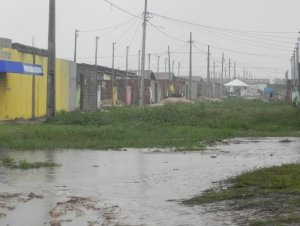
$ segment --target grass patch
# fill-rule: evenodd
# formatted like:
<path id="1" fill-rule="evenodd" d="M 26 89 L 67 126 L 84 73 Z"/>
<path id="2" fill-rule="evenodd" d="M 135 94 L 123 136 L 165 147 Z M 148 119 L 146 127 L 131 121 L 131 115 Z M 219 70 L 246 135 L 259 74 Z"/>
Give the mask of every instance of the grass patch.
<path id="1" fill-rule="evenodd" d="M 274 166 L 266 168 L 260 168 L 245 172 L 240 175 L 233 177 L 221 182 L 221 184 L 227 184 L 231 185 L 227 189 L 215 188 L 207 190 L 201 195 L 185 201 L 182 203 L 189 205 L 198 205 L 223 201 L 226 201 L 228 210 L 239 211 L 244 211 L 245 215 L 245 218 L 256 218 L 245 225 L 252 225 L 250 226 L 263 225 L 286 225 L 300 223 L 300 219 L 299 215 L 300 209 L 300 164 L 285 164 L 281 166 Z"/>
<path id="2" fill-rule="evenodd" d="M 279 141 L 282 143 L 288 143 L 293 141 L 291 140 L 287 138 Z"/>
<path id="3" fill-rule="evenodd" d="M 78 111 L 70 113 L 60 111 L 55 118 L 49 118 L 45 123 L 33 124 L 0 124 L 0 149 L 44 150 L 61 148 L 84 149 L 132 148 L 178 148 L 178 150 L 201 150 L 217 141 L 237 137 L 300 137 L 300 109 L 293 107 L 291 103 L 279 102 L 273 102 L 267 103 L 260 101 L 238 99 L 228 99 L 222 102 L 208 103 L 180 103 L 168 104 L 164 106 L 139 108 L 135 107 L 116 107 L 109 108 L 105 111 L 99 111 L 88 113 L 82 113 Z"/>
<path id="4" fill-rule="evenodd" d="M 29 169 L 45 167 L 55 167 L 60 166 L 59 164 L 47 162 L 34 162 L 32 163 L 28 162 L 25 160 L 18 161 L 18 162 L 11 158 L 7 157 L 3 159 L 2 158 L 3 165 L 10 168 L 15 169 Z"/>

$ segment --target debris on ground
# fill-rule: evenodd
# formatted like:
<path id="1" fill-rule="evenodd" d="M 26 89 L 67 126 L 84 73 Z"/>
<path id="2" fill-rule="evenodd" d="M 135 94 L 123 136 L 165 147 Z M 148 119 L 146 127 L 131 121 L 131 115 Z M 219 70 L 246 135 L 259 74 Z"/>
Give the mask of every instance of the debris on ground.
<path id="1" fill-rule="evenodd" d="M 181 102 L 186 103 L 193 103 L 193 101 L 191 101 L 185 98 L 179 97 L 180 98 L 171 97 L 166 99 L 165 99 L 157 103 L 159 105 L 161 105 L 171 103 Z"/>
<path id="2" fill-rule="evenodd" d="M 112 99 L 103 99 L 105 100 L 101 100 L 101 105 L 104 106 L 112 106 Z M 117 101 L 116 105 L 119 106 L 126 106 L 126 104 L 120 100 L 117 100 Z"/>
<path id="3" fill-rule="evenodd" d="M 222 102 L 222 100 L 218 98 L 212 98 L 204 96 L 200 96 L 194 101 L 199 102 Z"/>

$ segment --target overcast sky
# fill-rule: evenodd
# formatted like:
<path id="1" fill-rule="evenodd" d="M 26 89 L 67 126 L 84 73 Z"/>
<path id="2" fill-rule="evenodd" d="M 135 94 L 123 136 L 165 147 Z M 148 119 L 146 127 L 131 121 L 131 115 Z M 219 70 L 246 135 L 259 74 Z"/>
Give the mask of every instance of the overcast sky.
<path id="1" fill-rule="evenodd" d="M 290 70 L 290 60 L 297 41 L 300 28 L 300 0 L 148 0 L 148 12 L 152 13 L 147 26 L 147 45 L 146 52 L 151 54 L 151 69 L 157 71 L 157 56 L 160 56 L 160 71 L 165 71 L 165 63 L 166 53 L 169 45 L 171 50 L 171 59 L 176 61 L 174 71 L 177 76 L 178 68 L 178 62 L 181 62 L 181 75 L 188 75 L 189 57 L 189 40 L 191 31 L 193 38 L 193 75 L 206 77 L 207 66 L 207 45 L 211 45 L 211 67 L 216 61 L 216 72 L 221 71 L 221 64 L 222 52 L 224 52 L 225 60 L 224 68 L 227 67 L 227 77 L 229 60 L 237 63 L 237 73 L 242 75 L 244 67 L 257 78 L 283 78 L 286 70 Z M 95 64 L 95 42 L 96 36 L 100 37 L 98 44 L 98 65 L 112 67 L 112 43 L 116 41 L 115 54 L 115 67 L 125 70 L 126 57 L 126 46 L 130 46 L 129 59 L 129 69 L 138 69 L 138 52 L 141 48 L 142 40 L 142 24 L 140 19 L 131 15 L 141 16 L 144 9 L 145 0 L 106 0 L 128 12 L 122 11 L 103 0 L 56 0 L 56 18 L 57 58 L 73 60 L 74 54 L 74 47 L 75 29 L 79 30 L 77 54 L 77 62 Z M 41 48 L 47 48 L 48 30 L 48 16 L 49 0 L 0 0 L 1 4 L 0 36 L 25 45 L 32 45 L 32 37 L 35 37 L 35 46 Z M 148 56 L 147 58 L 146 69 L 148 69 Z M 233 65 L 230 73 L 233 75 Z M 180 21 L 190 22 L 184 24 Z"/>

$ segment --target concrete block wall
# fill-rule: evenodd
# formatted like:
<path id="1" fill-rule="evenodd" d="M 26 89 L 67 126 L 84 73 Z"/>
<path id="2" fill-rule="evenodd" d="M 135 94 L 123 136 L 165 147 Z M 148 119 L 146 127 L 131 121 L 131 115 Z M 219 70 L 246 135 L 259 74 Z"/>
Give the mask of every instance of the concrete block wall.
<path id="1" fill-rule="evenodd" d="M 80 86 L 80 108 L 78 109 L 85 111 L 93 111 L 97 110 L 97 73 L 96 69 L 89 66 L 85 66 L 83 65 L 77 64 L 77 85 Z"/>

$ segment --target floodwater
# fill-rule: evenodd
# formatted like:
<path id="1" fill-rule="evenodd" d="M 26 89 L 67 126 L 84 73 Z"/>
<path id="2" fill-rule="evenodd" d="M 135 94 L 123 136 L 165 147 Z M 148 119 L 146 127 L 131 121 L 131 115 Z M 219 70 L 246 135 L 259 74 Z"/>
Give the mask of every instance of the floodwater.
<path id="1" fill-rule="evenodd" d="M 261 138 L 257 139 L 230 139 L 227 144 L 220 144 L 203 152 L 193 152 L 179 153 L 161 149 L 128 149 L 120 151 L 65 150 L 47 151 L 0 151 L 0 158 L 8 156 L 18 160 L 27 160 L 28 162 L 49 161 L 61 164 L 61 167 L 23 170 L 6 168 L 0 164 L 0 225 L 11 226 L 30 226 L 51 225 L 86 226 L 99 225 L 140 226 L 145 225 L 196 226 L 235 225 L 232 221 L 233 215 L 229 212 L 208 212 L 205 206 L 195 206 L 191 207 L 181 204 L 182 200 L 189 198 L 213 186 L 223 186 L 215 182 L 246 170 L 258 167 L 282 164 L 300 160 L 300 138 L 287 138 L 293 142 L 282 143 L 283 138 Z"/>

